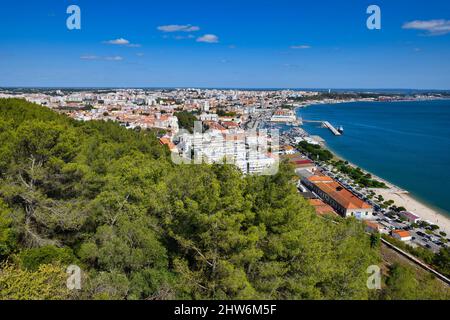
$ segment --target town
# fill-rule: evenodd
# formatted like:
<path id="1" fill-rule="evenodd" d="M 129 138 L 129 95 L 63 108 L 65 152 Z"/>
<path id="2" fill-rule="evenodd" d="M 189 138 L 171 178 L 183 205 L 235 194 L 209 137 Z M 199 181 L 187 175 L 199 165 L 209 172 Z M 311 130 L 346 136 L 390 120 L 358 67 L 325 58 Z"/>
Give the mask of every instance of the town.
<path id="1" fill-rule="evenodd" d="M 398 207 L 378 196 L 368 187 L 356 182 L 350 174 L 344 175 L 337 172 L 336 162 L 321 159 L 318 154 L 308 152 L 308 147 L 321 148 L 324 144 L 320 137 L 309 135 L 301 126 L 306 119 L 297 118 L 295 110 L 311 104 L 357 101 L 399 101 L 411 99 L 433 99 L 440 98 L 439 94 L 418 94 L 414 96 L 388 95 L 369 93 L 332 93 L 328 91 L 191 89 L 97 89 L 84 90 L 52 89 L 32 90 L 6 89 L 0 90 L 0 98 L 19 98 L 42 105 L 80 121 L 100 120 L 117 122 L 124 127 L 134 130 L 152 130 L 158 136 L 160 143 L 167 146 L 173 155 L 172 159 L 178 159 L 185 164 L 192 160 L 210 163 L 232 162 L 245 174 L 273 174 L 279 161 L 290 162 L 298 177 L 297 186 L 300 194 L 310 202 L 319 216 L 353 218 L 365 221 L 367 231 L 407 244 L 407 248 L 424 248 L 436 253 L 450 244 L 447 234 L 431 221 L 421 220 L 420 213 L 410 212 L 406 208 Z M 278 136 L 276 128 L 280 124 L 286 124 L 290 127 Z M 335 129 L 329 122 L 326 126 L 337 134 L 342 134 L 344 128 Z M 383 188 L 384 183 L 373 179 L 372 185 Z M 371 174 L 359 171 L 367 177 Z"/>

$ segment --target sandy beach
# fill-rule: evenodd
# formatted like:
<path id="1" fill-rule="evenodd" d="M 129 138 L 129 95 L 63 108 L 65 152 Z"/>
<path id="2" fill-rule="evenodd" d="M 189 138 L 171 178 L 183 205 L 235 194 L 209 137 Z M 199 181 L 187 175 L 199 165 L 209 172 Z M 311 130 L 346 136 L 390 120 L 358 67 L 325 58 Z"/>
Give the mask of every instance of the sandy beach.
<path id="1" fill-rule="evenodd" d="M 389 185 L 390 188 L 386 189 L 373 189 L 378 195 L 382 195 L 385 200 L 393 200 L 396 206 L 401 206 L 405 208 L 409 211 L 421 217 L 421 219 L 425 221 L 429 221 L 439 226 L 441 231 L 443 231 L 450 235 L 450 219 L 445 215 L 440 213 L 436 210 L 424 204 L 412 197 L 409 193 L 394 186 Z"/>
<path id="2" fill-rule="evenodd" d="M 362 168 L 361 168 L 363 172 L 371 174 L 373 178 L 386 184 L 387 188 L 375 189 L 371 188 L 377 195 L 381 195 L 386 200 L 390 200 L 394 201 L 397 207 L 404 207 L 409 211 L 419 216 L 424 221 L 432 222 L 440 227 L 439 231 L 444 231 L 450 237 L 450 217 L 423 203 L 416 199 L 407 191 L 376 175 Z M 341 160 L 345 161 L 347 160 L 328 148 L 328 150 L 332 151 L 335 157 Z M 355 163 L 347 162 L 354 167 L 358 167 Z"/>
<path id="3" fill-rule="evenodd" d="M 409 211 L 419 216 L 424 221 L 429 221 L 439 226 L 440 227 L 439 231 L 443 231 L 449 235 L 450 235 L 450 218 L 444 214 L 416 199 L 407 191 L 372 173 L 364 169 L 361 169 L 365 172 L 371 174 L 373 178 L 386 184 L 388 188 L 382 189 L 372 189 L 377 195 L 381 195 L 386 200 L 392 200 L 395 202 L 395 206 L 405 208 Z M 354 163 L 349 162 L 350 165 L 357 167 Z"/>

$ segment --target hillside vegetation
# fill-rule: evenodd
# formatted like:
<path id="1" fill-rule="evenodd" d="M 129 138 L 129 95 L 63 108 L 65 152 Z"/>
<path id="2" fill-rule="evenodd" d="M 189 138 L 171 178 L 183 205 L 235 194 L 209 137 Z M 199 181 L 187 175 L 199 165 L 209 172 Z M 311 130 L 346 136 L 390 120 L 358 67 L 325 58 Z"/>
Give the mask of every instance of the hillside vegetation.
<path id="1" fill-rule="evenodd" d="M 367 267 L 380 262 L 379 248 L 373 245 L 359 222 L 348 219 L 338 224 L 318 217 L 304 199 L 299 196 L 292 181 L 292 170 L 284 163 L 276 176 L 244 176 L 234 167 L 226 165 L 173 165 L 168 150 L 161 146 L 152 132 L 127 130 L 112 122 L 77 122 L 45 108 L 19 100 L 0 100 L 0 299 L 332 299 L 413 298 L 409 290 L 405 290 L 405 280 L 412 275 L 397 266 L 389 288 L 376 294 L 367 289 Z M 65 287 L 65 267 L 76 263 L 83 271 L 82 291 L 69 292 Z M 426 295 L 416 280 L 414 291 Z M 433 279 L 424 288 L 430 290 Z"/>

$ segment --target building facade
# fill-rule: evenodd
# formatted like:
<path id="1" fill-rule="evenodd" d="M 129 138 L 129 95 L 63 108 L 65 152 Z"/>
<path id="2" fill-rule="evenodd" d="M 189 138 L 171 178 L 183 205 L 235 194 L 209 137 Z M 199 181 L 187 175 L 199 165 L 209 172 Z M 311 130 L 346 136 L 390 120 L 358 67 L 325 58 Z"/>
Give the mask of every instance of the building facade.
<path id="1" fill-rule="evenodd" d="M 345 217 L 354 217 L 361 220 L 369 220 L 374 219 L 373 212 L 373 207 L 366 203 L 330 177 L 326 176 L 313 175 L 302 180 L 303 183 L 311 190 L 319 196 L 342 216 Z"/>

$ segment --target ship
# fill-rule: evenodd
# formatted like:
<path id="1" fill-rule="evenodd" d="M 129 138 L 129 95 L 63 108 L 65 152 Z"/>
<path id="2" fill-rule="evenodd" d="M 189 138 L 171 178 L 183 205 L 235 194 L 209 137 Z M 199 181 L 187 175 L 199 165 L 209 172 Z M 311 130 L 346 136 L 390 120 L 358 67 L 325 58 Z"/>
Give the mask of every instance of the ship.
<path id="1" fill-rule="evenodd" d="M 344 133 L 344 128 L 341 124 L 341 126 L 339 126 L 337 130 L 342 134 Z"/>

